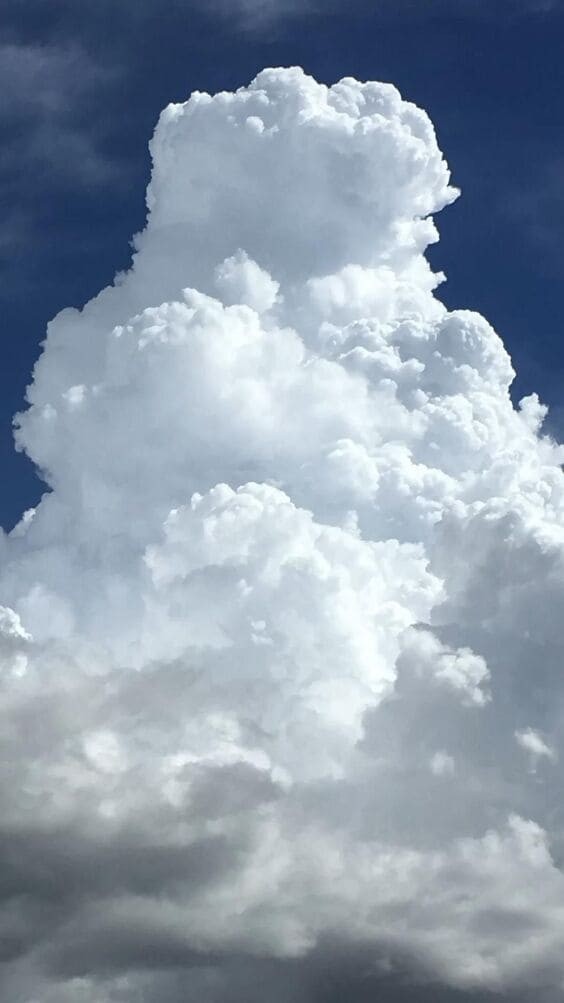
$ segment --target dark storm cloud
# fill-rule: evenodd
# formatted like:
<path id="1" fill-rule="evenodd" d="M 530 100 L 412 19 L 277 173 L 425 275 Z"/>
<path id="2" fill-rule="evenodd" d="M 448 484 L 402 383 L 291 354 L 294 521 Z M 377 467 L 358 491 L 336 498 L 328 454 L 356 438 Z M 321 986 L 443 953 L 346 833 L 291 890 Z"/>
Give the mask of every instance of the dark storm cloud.
<path id="1" fill-rule="evenodd" d="M 326 944 L 304 961 L 280 961 L 231 955 L 217 956 L 191 953 L 180 944 L 161 947 L 151 931 L 148 936 L 143 957 L 131 956 L 126 932 L 112 931 L 115 939 L 107 944 L 107 970 L 93 980 L 81 972 L 81 962 L 90 963 L 89 953 L 81 954 L 80 944 L 68 971 L 75 996 L 68 996 L 55 971 L 51 974 L 53 990 L 46 984 L 40 999 L 48 1002 L 78 998 L 87 1002 L 128 1003 L 139 999 L 151 1003 L 268 1003 L 505 1003 L 557 1003 L 558 993 L 537 987 L 533 990 L 514 991 L 510 994 L 456 990 L 426 978 L 424 972 L 412 964 L 403 965 L 400 958 L 376 962 L 372 951 L 363 952 L 338 943 Z"/>

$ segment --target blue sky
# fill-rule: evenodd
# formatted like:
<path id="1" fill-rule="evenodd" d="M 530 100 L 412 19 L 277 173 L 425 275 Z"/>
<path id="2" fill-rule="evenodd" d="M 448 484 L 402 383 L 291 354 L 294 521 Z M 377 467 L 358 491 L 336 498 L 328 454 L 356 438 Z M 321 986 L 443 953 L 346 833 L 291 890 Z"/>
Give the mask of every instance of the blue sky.
<path id="1" fill-rule="evenodd" d="M 449 307 L 472 307 L 485 314 L 505 340 L 518 370 L 517 397 L 536 389 L 552 410 L 552 428 L 561 428 L 560 388 L 564 359 L 562 347 L 562 241 L 564 237 L 564 115 L 561 97 L 564 87 L 564 8 L 560 3 L 466 0 L 399 0 L 315 5 L 252 2 L 200 4 L 176 0 L 125 0 L 87 4 L 77 0 L 4 0 L 0 12 L 0 199 L 0 285 L 3 359 L 0 392 L 0 459 L 4 476 L 0 521 L 7 528 L 38 498 L 42 488 L 27 460 L 13 451 L 11 417 L 19 408 L 48 320 L 62 307 L 82 304 L 128 265 L 130 237 L 144 225 L 144 191 L 149 172 L 148 141 L 159 111 L 168 101 L 185 99 L 192 89 L 218 90 L 246 84 L 263 65 L 299 64 L 326 83 L 346 75 L 393 81 L 404 95 L 429 111 L 463 197 L 437 219 L 442 241 L 431 253 L 433 264 L 448 274 L 440 294 Z"/>

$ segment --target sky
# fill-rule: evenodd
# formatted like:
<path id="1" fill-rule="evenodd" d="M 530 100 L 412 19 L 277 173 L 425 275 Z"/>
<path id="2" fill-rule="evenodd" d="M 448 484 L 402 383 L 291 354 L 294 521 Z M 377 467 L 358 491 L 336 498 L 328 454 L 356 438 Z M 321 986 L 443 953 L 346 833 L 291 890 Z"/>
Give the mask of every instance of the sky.
<path id="1" fill-rule="evenodd" d="M 559 1003 L 564 984 L 563 656 L 564 518 L 560 326 L 562 6 L 555 2 L 444 0 L 367 3 L 221 2 L 6 0 L 0 10 L 2 378 L 4 492 L 0 538 L 0 996 L 12 1003 L 442 1003 Z"/>

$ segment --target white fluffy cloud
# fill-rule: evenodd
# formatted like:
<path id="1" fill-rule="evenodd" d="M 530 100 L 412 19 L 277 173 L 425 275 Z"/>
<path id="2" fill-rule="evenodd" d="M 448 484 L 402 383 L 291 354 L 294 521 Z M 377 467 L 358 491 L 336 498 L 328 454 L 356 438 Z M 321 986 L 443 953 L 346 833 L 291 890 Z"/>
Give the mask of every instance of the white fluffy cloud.
<path id="1" fill-rule="evenodd" d="M 430 120 L 389 85 L 343 80 L 329 89 L 295 69 L 263 71 L 248 88 L 167 107 L 155 131 L 147 227 L 136 239 L 133 267 L 83 309 L 63 311 L 51 324 L 17 428 L 17 442 L 40 468 L 52 490 L 1 542 L 0 621 L 2 928 L 7 938 L 4 996 L 15 1002 L 264 999 L 253 973 L 267 965 L 270 1000 L 321 1000 L 310 974 L 327 949 L 367 952 L 375 979 L 399 963 L 452 987 L 486 990 L 563 982 L 564 896 L 560 750 L 563 741 L 564 453 L 541 432 L 544 409 L 534 396 L 514 408 L 508 392 L 514 374 L 501 340 L 482 317 L 466 311 L 449 313 L 434 294 L 438 283 L 423 255 L 437 235 L 431 215 L 456 198 Z M 189 988 L 174 974 L 190 968 Z"/>

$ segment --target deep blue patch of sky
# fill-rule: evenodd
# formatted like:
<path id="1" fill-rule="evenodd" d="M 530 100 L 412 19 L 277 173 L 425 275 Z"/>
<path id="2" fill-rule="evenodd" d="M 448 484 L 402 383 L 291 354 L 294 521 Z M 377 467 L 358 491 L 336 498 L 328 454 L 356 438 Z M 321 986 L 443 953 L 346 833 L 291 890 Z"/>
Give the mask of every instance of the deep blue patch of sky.
<path id="1" fill-rule="evenodd" d="M 299 64 L 326 83 L 346 75 L 391 81 L 432 116 L 462 198 L 437 218 L 442 241 L 429 252 L 433 265 L 448 273 L 440 294 L 448 306 L 476 308 L 492 322 L 505 341 L 517 366 L 516 398 L 535 389 L 551 408 L 553 430 L 564 429 L 563 373 L 564 243 L 564 10 L 559 2 L 543 9 L 525 1 L 437 0 L 417 4 L 406 0 L 328 4 L 325 9 L 251 25 L 183 0 L 101 0 L 95 5 L 76 0 L 4 0 L 0 10 L 0 256 L 2 366 L 0 377 L 0 466 L 3 476 L 0 523 L 9 528 L 43 490 L 29 461 L 14 452 L 10 418 L 23 405 L 24 393 L 48 320 L 63 306 L 80 306 L 129 264 L 129 239 L 145 222 L 144 190 L 150 173 L 147 144 L 159 111 L 168 101 L 185 99 L 192 89 L 231 89 L 249 81 L 265 65 Z"/>

